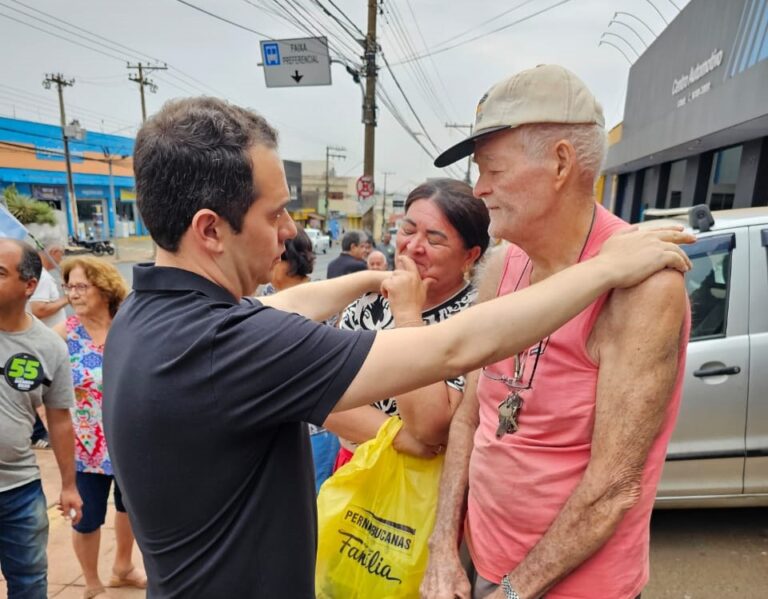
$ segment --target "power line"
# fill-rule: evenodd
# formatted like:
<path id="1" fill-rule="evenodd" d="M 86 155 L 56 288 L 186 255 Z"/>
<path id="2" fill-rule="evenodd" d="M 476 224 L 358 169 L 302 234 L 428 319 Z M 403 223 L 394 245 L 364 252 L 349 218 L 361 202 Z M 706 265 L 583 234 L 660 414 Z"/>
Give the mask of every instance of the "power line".
<path id="1" fill-rule="evenodd" d="M 42 95 L 27 91 L 4 83 L 0 83 L 0 91 L 4 91 L 5 94 L 11 94 L 17 96 L 24 101 L 31 102 L 26 98 L 30 98 L 35 101 L 55 107 L 57 105 L 56 101 Z M 127 121 L 96 111 L 89 109 L 68 102 L 69 107 L 76 110 L 78 114 L 89 113 L 94 116 L 86 118 L 98 118 L 103 121 L 108 121 L 113 123 L 126 125 L 131 124 Z"/>
<path id="2" fill-rule="evenodd" d="M 442 88 L 445 96 L 454 114 L 458 112 L 453 104 L 451 97 L 452 95 L 448 90 L 441 75 L 440 71 L 433 57 L 430 57 L 430 63 L 437 77 L 438 82 Z M 428 45 L 421 29 L 419 21 L 414 11 L 410 0 L 405 0 L 412 18 L 412 21 L 415 25 L 425 51 L 427 51 Z M 421 64 L 420 60 L 415 63 Z"/>
<path id="3" fill-rule="evenodd" d="M 555 4 L 524 17 L 485 33 L 476 36 L 464 41 L 438 49 L 429 52 L 424 54 L 403 60 L 395 64 L 395 66 L 422 59 L 426 57 L 442 53 L 473 42 L 504 30 L 554 9 L 567 3 L 573 0 L 562 0 Z"/>
<path id="4" fill-rule="evenodd" d="M 402 128 L 417 144 L 433 162 L 436 157 L 424 144 L 418 136 L 409 126 L 402 115 L 393 103 L 384 90 L 380 88 L 377 92 L 377 96 L 381 101 L 383 106 L 388 110 L 395 120 Z M 455 171 L 451 170 L 454 165 L 444 168 L 452 176 L 460 180 L 462 176 L 457 176 Z"/>
<path id="5" fill-rule="evenodd" d="M 0 1 L 0 6 L 4 7 L 21 14 L 28 18 L 51 27 L 59 29 L 64 29 L 64 32 L 78 37 L 83 40 L 83 36 L 71 31 L 67 31 L 62 27 L 61 23 L 67 23 L 64 21 L 53 23 L 14 7 L 8 5 Z M 105 50 L 111 51 L 115 51 L 115 48 L 111 48 L 96 40 L 92 39 L 84 39 L 89 43 L 98 45 Z M 110 55 L 109 56 L 114 58 L 114 56 Z"/>
<path id="6" fill-rule="evenodd" d="M 479 29 L 488 24 L 496 22 L 502 17 L 529 4 L 539 0 L 524 0 L 516 5 L 501 12 L 490 18 L 444 40 L 433 45 L 435 50 L 440 48 L 440 47 L 459 39 L 472 32 Z M 416 56 L 415 52 L 410 58 L 412 58 Z"/>
<path id="7" fill-rule="evenodd" d="M 123 54 L 127 57 L 137 59 L 141 57 L 157 63 L 164 62 L 157 58 L 89 30 L 55 15 L 43 11 L 17 0 L 9 0 L 56 21 L 52 23 L 45 20 L 15 8 L 0 3 L 4 6 L 46 25 L 61 29 L 63 24 L 71 28 L 84 33 L 87 37 L 72 31 L 65 32 L 76 36 L 90 43 L 94 43 L 107 50 Z M 170 67 L 186 78 L 197 83 L 219 95 L 224 95 L 207 84 L 182 70 L 175 67 Z M 175 79 L 184 81 L 172 72 L 168 74 Z M 97 39 L 105 42 L 109 45 L 98 42 Z M 50 31 L 41 31 L 53 35 Z M 125 55 L 126 50 L 129 54 Z"/>
<path id="8" fill-rule="evenodd" d="M 319 0 L 313 0 L 315 4 L 319 6 L 325 15 L 332 19 L 340 28 L 350 36 L 353 40 L 358 41 L 358 39 L 353 32 L 349 30 L 347 26 L 346 26 L 323 5 Z M 360 33 L 364 39 L 365 36 L 360 31 Z"/>
<path id="9" fill-rule="evenodd" d="M 26 118 L 19 118 L 16 112 L 28 113 L 35 114 L 39 120 L 44 120 L 43 113 L 48 117 L 58 117 L 58 111 L 51 106 L 46 106 L 32 102 L 17 96 L 6 95 L 5 91 L 0 89 L 0 100 L 4 105 L 13 107 L 13 113 L 12 118 L 18 120 L 30 120 Z M 104 119 L 99 119 L 98 117 L 84 116 L 77 112 L 75 112 L 79 119 L 91 130 L 104 129 L 106 124 Z"/>
<path id="10" fill-rule="evenodd" d="M 290 0 L 286 0 L 294 8 L 293 12 L 278 0 L 272 0 L 285 14 L 289 22 L 298 27 L 298 29 L 312 37 L 325 37 L 324 33 L 328 33 L 328 46 L 338 56 L 348 62 L 355 63 L 355 60 L 350 58 L 345 52 L 350 52 L 354 55 L 355 53 L 359 52 L 359 48 L 350 46 L 348 42 L 338 39 L 328 29 L 320 30 L 316 24 L 310 19 L 315 16 L 310 13 L 302 6 L 298 6 Z M 336 45 L 337 41 L 342 46 Z M 339 47 L 344 46 L 343 50 Z"/>
<path id="11" fill-rule="evenodd" d="M 361 29 L 353 22 L 343 10 L 339 8 L 333 0 L 328 0 L 329 3 L 344 17 L 363 38 L 365 37 L 365 33 L 363 33 Z"/>
<path id="12" fill-rule="evenodd" d="M 117 56 L 111 53 L 80 42 L 76 40 L 42 28 L 18 19 L 12 16 L 0 12 L 0 15 L 9 19 L 46 34 L 63 40 L 70 43 L 98 53 L 109 58 L 123 62 L 127 62 L 128 56 Z M 120 52 L 120 50 L 106 46 L 92 39 L 85 38 L 81 35 L 61 27 L 61 23 L 65 23 L 71 27 L 82 29 L 63 20 L 59 23 L 53 24 L 34 16 L 4 4 L 0 2 L 0 5 L 20 13 L 38 22 L 51 27 L 57 27 L 69 35 L 74 35 L 89 43 L 95 44 L 112 52 Z M 135 54 L 143 56 L 143 53 L 128 49 Z M 183 81 L 174 74 L 168 74 L 176 79 Z M 127 48 L 127 46 L 114 42 L 115 45 Z M 185 76 L 196 81 L 200 81 L 189 75 Z M 46 13 L 42 13 L 53 18 L 57 18 Z M 91 34 L 103 39 L 107 39 L 95 34 Z"/>
<path id="13" fill-rule="evenodd" d="M 1 16 L 18 23 L 47 34 L 67 42 L 101 54 L 107 57 L 121 62 L 125 62 L 124 58 L 118 57 L 78 42 L 69 38 L 57 34 L 46 30 L 11 16 L 4 13 L 0 13 Z"/>
<path id="14" fill-rule="evenodd" d="M 439 148 L 435 143 L 427 131 L 425 126 L 416 112 L 410 100 L 397 79 L 392 70 L 386 57 L 382 51 L 381 56 L 393 81 L 403 97 L 408 107 L 424 133 L 427 138 L 433 146 L 439 153 Z"/>
<path id="15" fill-rule="evenodd" d="M 249 32 L 260 36 L 264 38 L 271 39 L 271 36 L 260 32 L 240 24 L 208 11 L 184 0 L 178 0 L 176 1 L 182 4 L 216 19 Z"/>
<path id="16" fill-rule="evenodd" d="M 439 121 L 451 120 L 445 105 L 435 91 L 434 86 L 429 76 L 421 64 L 418 61 L 407 65 L 412 79 L 423 92 L 423 97 L 430 109 Z M 387 4 L 387 11 L 392 17 L 392 23 L 390 23 L 385 14 L 385 21 L 392 29 L 393 33 L 400 34 L 395 36 L 400 38 L 401 42 L 397 40 L 400 47 L 404 50 L 403 54 L 406 55 L 416 52 L 400 15 L 395 4 L 391 2 Z"/>
<path id="17" fill-rule="evenodd" d="M 100 35 L 61 18 L 45 12 L 18 0 L 9 0 L 15 3 L 43 15 L 56 20 L 54 24 L 46 23 L 53 26 L 59 27 L 61 23 L 65 24 L 70 27 L 83 32 L 93 38 L 97 38 L 102 40 L 114 47 L 110 50 L 114 51 L 116 47 L 122 48 L 131 53 L 143 56 L 146 59 L 158 62 L 163 62 L 158 59 L 149 55 L 143 53 L 111 39 Z M 27 15 L 33 18 L 37 18 L 31 15 Z M 19 12 L 18 9 L 13 9 Z M 43 22 L 46 21 L 39 19 Z"/>

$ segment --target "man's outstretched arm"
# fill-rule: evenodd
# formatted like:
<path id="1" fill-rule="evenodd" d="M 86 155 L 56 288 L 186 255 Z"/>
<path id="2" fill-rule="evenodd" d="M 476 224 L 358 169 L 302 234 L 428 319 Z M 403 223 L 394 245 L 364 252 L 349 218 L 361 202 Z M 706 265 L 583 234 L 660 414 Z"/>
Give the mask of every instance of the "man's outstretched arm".
<path id="1" fill-rule="evenodd" d="M 378 271 L 364 271 L 332 279 L 294 286 L 273 295 L 257 298 L 262 304 L 288 312 L 294 312 L 313 320 L 323 321 L 340 312 L 349 304 L 364 294 L 370 292 L 378 292 L 382 283 L 391 273 Z"/>
<path id="2" fill-rule="evenodd" d="M 690 261 L 677 245 L 662 240 L 691 243 L 696 237 L 677 231 L 646 231 L 617 235 L 606 242 L 598 256 L 568 268 L 526 289 L 470 308 L 446 321 L 428 327 L 404 328 L 379 332 L 360 370 L 335 407 L 334 412 L 367 404 L 470 371 L 505 358 L 529 347 L 564 324 L 610 288 L 634 286 L 659 270 L 669 266 L 685 271 L 690 267 Z M 412 260 L 402 256 L 397 259 L 407 270 L 394 272 L 383 284 L 384 291 L 391 294 L 398 292 L 398 279 L 418 277 L 418 270 Z"/>

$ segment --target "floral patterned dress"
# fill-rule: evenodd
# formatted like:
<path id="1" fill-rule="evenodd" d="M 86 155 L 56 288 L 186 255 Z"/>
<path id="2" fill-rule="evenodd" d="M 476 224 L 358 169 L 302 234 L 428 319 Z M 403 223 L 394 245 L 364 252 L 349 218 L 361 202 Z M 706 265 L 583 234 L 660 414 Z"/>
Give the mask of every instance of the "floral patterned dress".
<path id="1" fill-rule="evenodd" d="M 72 411 L 72 416 L 75 439 L 75 453 L 76 467 L 78 472 L 112 475 L 113 471 L 104 436 L 102 416 L 103 377 L 102 379 L 103 345 L 95 344 L 78 317 L 74 314 L 66 320 L 67 342 L 71 365 L 76 404 Z"/>

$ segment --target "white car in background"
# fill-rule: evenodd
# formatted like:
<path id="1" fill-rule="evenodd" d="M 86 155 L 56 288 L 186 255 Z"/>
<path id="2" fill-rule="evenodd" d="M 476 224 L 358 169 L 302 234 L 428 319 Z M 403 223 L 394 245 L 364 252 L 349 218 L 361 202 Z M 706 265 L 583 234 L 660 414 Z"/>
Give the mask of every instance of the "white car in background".
<path id="1" fill-rule="evenodd" d="M 324 234 L 319 230 L 311 228 L 306 228 L 304 229 L 311 241 L 315 254 L 321 253 L 325 254 L 328 250 L 330 246 L 330 240 L 329 236 Z"/>

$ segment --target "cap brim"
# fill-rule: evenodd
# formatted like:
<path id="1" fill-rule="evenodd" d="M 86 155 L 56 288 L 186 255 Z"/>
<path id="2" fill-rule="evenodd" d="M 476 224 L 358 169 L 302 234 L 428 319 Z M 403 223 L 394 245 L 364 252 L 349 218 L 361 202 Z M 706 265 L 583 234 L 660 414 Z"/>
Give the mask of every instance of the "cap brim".
<path id="1" fill-rule="evenodd" d="M 499 126 L 480 130 L 474 133 L 462 141 L 446 150 L 437 157 L 434 162 L 434 166 L 441 168 L 449 165 L 459 160 L 468 156 L 474 152 L 475 144 L 476 140 L 503 130 L 510 129 L 510 125 L 503 125 Z"/>

